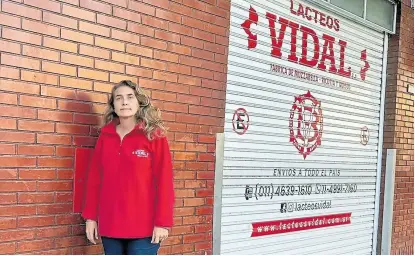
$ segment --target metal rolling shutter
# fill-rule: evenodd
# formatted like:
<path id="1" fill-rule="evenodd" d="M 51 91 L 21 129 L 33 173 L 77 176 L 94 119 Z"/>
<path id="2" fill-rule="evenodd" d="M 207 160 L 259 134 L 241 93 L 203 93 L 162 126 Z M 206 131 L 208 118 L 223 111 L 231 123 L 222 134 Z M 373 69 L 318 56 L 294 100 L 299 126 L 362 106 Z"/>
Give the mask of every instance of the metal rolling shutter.
<path id="1" fill-rule="evenodd" d="M 226 102 L 223 161 L 220 184 L 222 197 L 219 214 L 220 222 L 220 254 L 371 254 L 375 219 L 375 203 L 377 175 L 381 103 L 381 91 L 384 49 L 384 34 L 375 31 L 317 7 L 308 2 L 283 0 L 274 1 L 232 0 Z M 308 31 L 306 60 L 313 60 L 315 47 L 312 29 L 316 33 L 319 43 L 319 60 L 325 54 L 329 57 L 324 60 L 326 71 L 317 68 L 321 60 L 314 66 L 308 66 L 298 63 L 302 57 L 304 30 Z M 344 55 L 344 74 L 330 72 L 330 43 L 323 38 L 335 38 L 333 45 L 335 68 L 340 70 L 342 53 Z M 288 60 L 288 55 L 293 51 L 291 33 L 296 33 L 296 55 L 298 62 Z M 278 48 L 281 31 L 285 20 L 291 22 L 286 26 L 280 57 L 270 54 L 278 55 Z M 325 14 L 326 19 L 325 26 L 315 19 L 313 9 Z M 309 12 L 303 17 L 299 5 Z M 348 43 L 342 50 L 340 40 Z M 275 43 L 271 40 L 275 26 Z M 350 77 L 347 73 L 348 67 L 352 67 Z M 335 18 L 340 23 L 336 31 Z M 297 32 L 291 30 L 298 25 Z M 329 15 L 334 24 L 328 21 Z"/>

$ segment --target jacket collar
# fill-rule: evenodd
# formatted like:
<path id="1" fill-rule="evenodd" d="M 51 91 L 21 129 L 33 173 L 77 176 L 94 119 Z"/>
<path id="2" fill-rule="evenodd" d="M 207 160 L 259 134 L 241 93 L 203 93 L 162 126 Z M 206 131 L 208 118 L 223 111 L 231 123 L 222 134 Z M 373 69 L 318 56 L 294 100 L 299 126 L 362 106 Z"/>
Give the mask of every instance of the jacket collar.
<path id="1" fill-rule="evenodd" d="M 112 134 L 117 134 L 116 130 L 116 126 L 119 124 L 119 120 L 120 119 L 116 118 L 115 119 L 103 127 L 101 129 L 101 133 Z M 143 132 L 144 127 L 143 126 L 143 122 L 138 122 L 132 131 L 137 132 Z"/>

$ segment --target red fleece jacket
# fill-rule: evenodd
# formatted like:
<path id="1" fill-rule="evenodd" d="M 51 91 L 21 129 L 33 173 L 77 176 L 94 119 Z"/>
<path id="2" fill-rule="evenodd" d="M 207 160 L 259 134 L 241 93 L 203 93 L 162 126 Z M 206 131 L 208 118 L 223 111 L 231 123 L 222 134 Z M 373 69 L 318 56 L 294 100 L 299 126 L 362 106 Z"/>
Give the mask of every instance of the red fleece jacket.
<path id="1" fill-rule="evenodd" d="M 103 127 L 97 142 L 90 165 L 88 176 L 84 208 L 82 214 L 85 219 L 98 220 L 99 234 L 103 236 L 118 238 L 139 238 L 152 236 L 154 226 L 163 227 L 171 227 L 173 223 L 173 211 L 174 199 L 173 178 L 171 157 L 167 139 L 164 137 L 148 140 L 139 125 L 121 140 L 116 131 L 116 124 L 113 122 Z"/>

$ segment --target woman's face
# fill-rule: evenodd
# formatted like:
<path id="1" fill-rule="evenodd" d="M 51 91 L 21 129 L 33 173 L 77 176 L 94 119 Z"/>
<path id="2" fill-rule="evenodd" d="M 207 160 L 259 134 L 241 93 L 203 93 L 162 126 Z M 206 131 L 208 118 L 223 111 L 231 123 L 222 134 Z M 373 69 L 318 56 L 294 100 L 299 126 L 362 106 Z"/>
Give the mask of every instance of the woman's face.
<path id="1" fill-rule="evenodd" d="M 132 88 L 126 86 L 122 86 L 118 88 L 117 88 L 114 93 L 114 109 L 116 114 L 121 118 L 127 118 L 131 117 L 135 115 L 139 109 L 139 104 L 134 91 Z"/>

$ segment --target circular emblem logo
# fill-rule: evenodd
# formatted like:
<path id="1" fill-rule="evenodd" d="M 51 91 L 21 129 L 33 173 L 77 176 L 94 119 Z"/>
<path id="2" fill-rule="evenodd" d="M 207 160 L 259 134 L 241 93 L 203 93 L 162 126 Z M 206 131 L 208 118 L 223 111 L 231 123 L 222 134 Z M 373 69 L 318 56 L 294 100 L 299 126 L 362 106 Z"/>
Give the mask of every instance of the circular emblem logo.
<path id="1" fill-rule="evenodd" d="M 247 111 L 243 108 L 238 108 L 234 113 L 232 121 L 233 127 L 233 129 L 237 134 L 242 135 L 248 130 L 250 120 Z"/>
<path id="2" fill-rule="evenodd" d="M 369 129 L 365 126 L 361 128 L 360 141 L 361 144 L 365 146 L 368 144 L 370 135 L 369 133 Z"/>
<path id="3" fill-rule="evenodd" d="M 304 159 L 310 154 L 319 146 L 321 145 L 321 141 L 323 129 L 323 118 L 321 104 L 309 91 L 303 95 L 296 96 L 290 112 L 289 126 L 290 132 L 290 140 L 297 149 Z"/>

